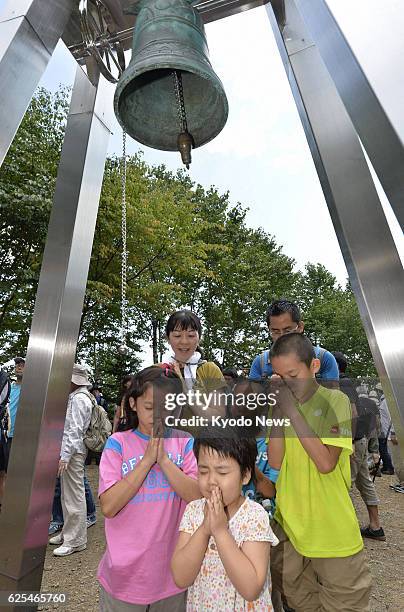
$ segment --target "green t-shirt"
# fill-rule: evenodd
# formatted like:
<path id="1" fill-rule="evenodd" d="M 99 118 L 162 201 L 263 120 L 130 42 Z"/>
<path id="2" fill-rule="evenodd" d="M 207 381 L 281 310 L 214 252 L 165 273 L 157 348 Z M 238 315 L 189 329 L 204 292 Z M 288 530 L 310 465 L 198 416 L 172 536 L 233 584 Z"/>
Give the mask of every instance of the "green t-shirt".
<path id="1" fill-rule="evenodd" d="M 332 472 L 325 474 L 320 473 L 291 427 L 285 430 L 285 453 L 277 483 L 277 506 L 275 518 L 282 527 L 296 550 L 305 557 L 326 558 L 351 556 L 359 552 L 363 547 L 358 521 L 349 494 L 351 484 L 350 463 L 349 456 L 352 452 L 351 429 L 351 407 L 348 397 L 340 391 L 319 386 L 313 396 L 298 408 L 313 431 L 325 444 L 342 448 L 337 465 Z"/>

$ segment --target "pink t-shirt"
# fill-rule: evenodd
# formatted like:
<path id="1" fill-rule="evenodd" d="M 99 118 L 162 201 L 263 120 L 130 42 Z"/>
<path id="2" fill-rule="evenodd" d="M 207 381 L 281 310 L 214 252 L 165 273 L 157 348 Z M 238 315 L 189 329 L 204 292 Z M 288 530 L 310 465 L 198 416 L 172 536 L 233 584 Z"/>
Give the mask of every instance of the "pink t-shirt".
<path id="1" fill-rule="evenodd" d="M 171 575 L 170 564 L 178 535 L 178 529 L 186 504 L 172 488 L 159 465 L 155 463 L 138 492 L 114 518 L 105 518 L 105 528 L 107 547 L 98 569 L 98 579 L 106 591 L 113 597 L 130 603 L 146 605 L 184 591 L 176 586 Z M 99 496 L 129 473 L 143 457 L 150 437 L 136 430 L 115 433 L 108 439 L 101 458 L 99 476 Z M 174 463 L 187 475 L 196 479 L 197 473 L 197 466 L 193 450 L 193 438 L 184 436 L 184 432 L 171 431 L 171 436 L 163 441 L 165 450 Z"/>

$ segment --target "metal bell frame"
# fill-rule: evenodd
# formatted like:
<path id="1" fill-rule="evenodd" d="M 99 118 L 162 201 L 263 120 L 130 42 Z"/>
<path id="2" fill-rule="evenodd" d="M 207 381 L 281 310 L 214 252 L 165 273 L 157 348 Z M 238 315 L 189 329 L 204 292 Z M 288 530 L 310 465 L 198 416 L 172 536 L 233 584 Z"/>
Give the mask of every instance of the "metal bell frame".
<path id="1" fill-rule="evenodd" d="M 94 58 L 81 36 L 77 0 L 42 0 L 6 1 L 1 10 L 0 82 L 8 85 L 0 89 L 0 159 L 2 163 L 36 87 L 61 36 L 78 64 L 61 156 L 26 357 L 26 364 L 0 521 L 0 591 L 40 591 L 50 515 L 72 369 L 75 353 L 111 124 L 112 89 L 94 73 L 91 82 L 80 66 L 86 64 L 89 73 Z M 349 3 L 349 16 L 357 30 L 344 30 L 343 19 L 330 9 L 330 0 L 271 0 L 266 9 L 317 170 L 375 362 L 394 422 L 399 443 L 404 452 L 404 381 L 402 371 L 404 360 L 404 269 L 358 138 L 367 152 L 399 223 L 403 228 L 402 197 L 404 190 L 404 129 L 401 106 L 395 103 L 404 96 L 404 82 L 398 77 L 403 49 L 403 15 L 399 4 L 393 0 Z M 196 4 L 206 23 L 264 4 L 265 0 L 205 0 Z M 114 15 L 120 10 L 110 42 L 120 41 L 124 50 L 129 48 L 133 19 L 122 16 L 128 0 L 103 0 Z M 383 46 L 381 56 L 389 67 L 380 78 L 380 62 L 364 61 L 369 45 L 360 24 L 366 23 L 372 37 L 372 52 Z M 36 610 L 35 604 L 24 609 Z"/>

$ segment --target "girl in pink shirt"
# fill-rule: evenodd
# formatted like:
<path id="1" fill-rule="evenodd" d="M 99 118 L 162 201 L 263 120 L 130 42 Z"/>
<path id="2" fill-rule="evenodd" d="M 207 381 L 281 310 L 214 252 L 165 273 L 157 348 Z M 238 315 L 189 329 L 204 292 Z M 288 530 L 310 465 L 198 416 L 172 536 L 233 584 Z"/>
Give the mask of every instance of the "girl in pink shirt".
<path id="1" fill-rule="evenodd" d="M 186 433 L 173 430 L 166 431 L 163 437 L 153 437 L 153 414 L 162 408 L 167 393 L 178 392 L 178 377 L 172 371 L 150 366 L 134 377 L 132 385 L 128 391 L 125 404 L 128 427 L 126 431 L 115 433 L 108 439 L 100 463 L 99 498 L 104 516 L 107 547 L 98 569 L 98 579 L 101 585 L 100 608 L 101 612 L 147 611 L 182 612 L 185 608 L 185 591 L 175 585 L 170 573 L 170 560 L 175 547 L 179 525 L 187 502 L 201 497 L 197 481 L 197 468 L 193 450 L 193 438 Z"/>

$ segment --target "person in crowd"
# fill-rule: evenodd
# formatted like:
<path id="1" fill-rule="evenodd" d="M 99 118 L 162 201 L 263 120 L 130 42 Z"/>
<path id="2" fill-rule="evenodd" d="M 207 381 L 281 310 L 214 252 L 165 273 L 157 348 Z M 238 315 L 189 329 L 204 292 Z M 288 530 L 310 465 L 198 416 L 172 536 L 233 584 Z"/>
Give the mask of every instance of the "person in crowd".
<path id="1" fill-rule="evenodd" d="M 103 396 L 98 384 L 93 384 L 89 391 L 94 397 L 98 405 L 104 410 L 108 419 L 108 404 L 106 400 Z M 88 450 L 85 465 L 91 465 L 94 459 L 97 466 L 99 465 L 101 457 L 101 452 L 90 450 Z M 88 482 L 85 475 L 85 484 L 87 508 L 88 508 L 87 492 L 89 487 Z M 89 525 L 89 520 L 87 520 L 87 525 Z M 92 505 L 90 501 L 90 507 Z M 90 524 L 94 524 L 95 522 Z"/>
<path id="2" fill-rule="evenodd" d="M 11 386 L 8 374 L 5 370 L 0 369 L 0 513 L 1 511 L 2 500 L 4 493 L 4 489 L 7 469 L 8 467 L 8 421 L 9 417 L 8 406 Z"/>
<path id="3" fill-rule="evenodd" d="M 285 299 L 280 299 L 272 302 L 267 311 L 267 316 L 266 320 L 272 342 L 274 342 L 283 335 L 295 332 L 300 333 L 304 333 L 304 323 L 302 319 L 300 310 L 297 304 Z M 316 357 L 320 362 L 320 367 L 318 371 L 317 376 L 324 385 L 331 387 L 338 387 L 338 383 L 339 375 L 337 363 L 332 353 L 316 345 L 314 349 Z M 271 363 L 270 350 L 266 350 L 254 358 L 250 369 L 249 378 L 253 380 L 261 380 L 264 378 L 270 378 L 273 372 L 273 367 Z"/>
<path id="4" fill-rule="evenodd" d="M 232 367 L 227 367 L 229 368 L 224 368 L 222 371 L 223 378 L 224 378 L 227 384 L 231 391 L 233 389 L 235 384 L 236 384 L 239 377 L 236 369 Z"/>
<path id="5" fill-rule="evenodd" d="M 222 373 L 223 377 L 226 382 L 226 387 L 222 390 L 228 394 L 228 397 L 226 403 L 226 417 L 230 417 L 232 409 L 232 400 L 231 398 L 238 381 L 240 380 L 236 369 L 230 367 L 222 369 Z"/>
<path id="6" fill-rule="evenodd" d="M 394 467 L 388 447 L 388 438 L 395 436 L 395 430 L 385 397 L 382 394 L 380 405 L 380 414 L 381 428 L 378 440 L 379 442 L 379 450 L 382 463 L 381 474 L 394 475 Z"/>
<path id="7" fill-rule="evenodd" d="M 9 402 L 8 447 L 8 454 L 10 454 L 12 442 L 14 435 L 15 423 L 19 405 L 23 377 L 25 364 L 25 357 L 14 357 L 15 367 L 15 374 L 16 380 L 11 385 Z"/>
<path id="8" fill-rule="evenodd" d="M 100 388 L 98 384 L 94 384 L 90 389 L 90 394 L 91 392 L 94 396 L 96 400 L 98 405 L 100 405 L 107 413 L 108 409 L 108 404 L 106 400 L 103 396 Z"/>
<path id="9" fill-rule="evenodd" d="M 237 382 L 233 389 L 232 403 L 230 407 L 229 414 L 229 418 L 236 418 L 243 417 L 247 419 L 252 419 L 252 425 L 246 426 L 241 430 L 245 437 L 252 437 L 256 439 L 257 451 L 256 463 L 254 472 L 255 478 L 250 480 L 248 485 L 243 486 L 243 494 L 250 497 L 254 500 L 270 500 L 270 504 L 265 506 L 271 513 L 274 508 L 275 488 L 274 483 L 276 482 L 278 471 L 271 468 L 268 463 L 267 456 L 267 441 L 265 438 L 265 427 L 260 428 L 255 419 L 258 415 L 266 417 L 268 413 L 268 406 L 266 402 L 262 405 L 257 398 L 262 398 L 265 394 L 267 390 L 266 385 L 253 381 L 241 379 Z"/>
<path id="10" fill-rule="evenodd" d="M 0 507 L 4 490 L 9 460 L 14 433 L 16 418 L 19 405 L 20 395 L 22 383 L 25 364 L 25 357 L 15 357 L 14 360 L 15 367 L 14 372 L 16 380 L 10 384 L 10 388 L 7 406 L 2 417 L 2 426 L 0 423 Z"/>
<path id="11" fill-rule="evenodd" d="M 262 506 L 242 495 L 242 487 L 250 482 L 254 477 L 257 450 L 255 440 L 227 431 L 225 436 L 222 431 L 208 430 L 195 440 L 194 451 L 198 464 L 198 482 L 203 497 L 188 504 L 179 528 L 179 537 L 171 564 L 172 574 L 177 585 L 181 588 L 188 588 L 187 607 L 188 611 L 223 610 L 272 610 L 268 569 L 271 544 L 276 546 L 277 540 L 271 529 L 268 515 Z"/>
<path id="12" fill-rule="evenodd" d="M 166 394 L 177 392 L 182 383 L 172 370 L 153 366 L 143 370 L 133 377 L 132 384 L 125 397 L 126 430 L 114 433 L 108 440 L 102 455 L 100 466 L 99 497 L 102 511 L 105 517 L 106 550 L 98 569 L 98 579 L 100 583 L 100 611 L 106 612 L 147 610 L 151 612 L 182 612 L 185 608 L 185 590 L 176 586 L 170 573 L 169 564 L 174 550 L 178 529 L 186 503 L 201 497 L 196 479 L 197 468 L 193 451 L 193 439 L 188 435 L 173 429 L 164 431 L 164 437 L 156 437 L 159 429 L 156 419 L 164 405 Z"/>
<path id="13" fill-rule="evenodd" d="M 49 540 L 50 544 L 59 546 L 52 552 L 56 556 L 66 556 L 85 549 L 87 542 L 86 507 L 84 480 L 84 469 L 87 449 L 84 443 L 84 439 L 90 423 L 93 406 L 92 400 L 88 389 L 91 385 L 88 379 L 88 371 L 83 365 L 75 364 L 72 371 L 71 386 L 64 428 L 58 474 L 61 482 L 61 497 L 64 521 L 62 532 L 54 536 Z"/>
<path id="14" fill-rule="evenodd" d="M 368 385 L 366 382 L 361 382 L 356 388 L 356 392 L 361 402 L 369 404 L 369 400 L 373 402 L 373 404 L 376 408 L 376 422 L 374 427 L 368 436 L 368 452 L 373 463 L 369 465 L 370 474 L 381 477 L 380 469 L 376 467 L 379 463 L 380 456 L 379 451 L 379 443 L 378 438 L 380 434 L 380 424 L 379 401 L 375 398 L 370 399 Z"/>
<path id="15" fill-rule="evenodd" d="M 189 310 L 181 310 L 172 313 L 167 322 L 165 331 L 168 342 L 172 350 L 172 354 L 167 363 L 161 363 L 160 367 L 171 367 L 183 381 L 184 391 L 189 392 L 197 389 L 206 393 L 211 393 L 226 389 L 226 382 L 219 367 L 215 363 L 203 359 L 202 350 L 199 345 L 202 334 L 202 327 L 199 318 Z M 193 414 L 198 414 L 203 416 L 216 415 L 224 416 L 226 412 L 226 403 L 221 404 L 216 402 L 213 396 L 210 405 L 198 406 L 195 402 L 191 408 L 187 407 L 182 416 L 187 417 Z"/>
<path id="16" fill-rule="evenodd" d="M 48 532 L 50 536 L 55 534 L 62 530 L 64 524 L 63 511 L 61 499 L 61 490 L 60 479 L 58 476 L 56 483 L 53 503 L 52 508 L 52 519 L 50 523 Z M 84 477 L 84 483 L 86 506 L 87 513 L 86 524 L 87 528 L 92 527 L 97 522 L 96 512 L 96 508 L 90 484 L 86 475 Z"/>
<path id="17" fill-rule="evenodd" d="M 287 605 L 297 612 L 316 610 L 360 612 L 369 611 L 371 580 L 363 548 L 363 542 L 354 508 L 348 492 L 351 486 L 349 457 L 352 452 L 351 425 L 351 409 L 348 397 L 339 390 L 325 388 L 317 383 L 315 376 L 321 366 L 310 341 L 299 332 L 280 336 L 271 349 L 271 361 L 277 378 L 272 380 L 277 399 L 273 415 L 279 421 L 270 430 L 268 453 L 268 461 L 273 468 L 280 470 L 276 486 L 277 492 L 274 531 L 281 544 L 273 550 L 271 563 L 274 586 L 286 597 Z"/>
<path id="18" fill-rule="evenodd" d="M 378 509 L 380 502 L 376 492 L 375 486 L 369 474 L 368 459 L 368 439 L 375 426 L 375 417 L 377 408 L 372 400 L 366 397 L 359 397 L 352 381 L 346 374 L 348 363 L 344 354 L 340 352 L 334 352 L 333 354 L 338 364 L 340 375 L 340 390 L 347 395 L 350 401 L 353 417 L 353 453 L 350 458 L 351 464 L 351 480 L 356 486 L 367 509 L 369 520 L 369 524 L 361 530 L 362 537 L 383 541 L 387 540 L 384 531 L 380 524 L 379 513 Z"/>
<path id="19" fill-rule="evenodd" d="M 127 374 L 122 379 L 116 405 L 113 423 L 113 433 L 126 430 L 126 424 L 125 409 L 124 405 L 125 401 L 125 395 L 132 383 L 133 378 L 133 374 Z"/>

